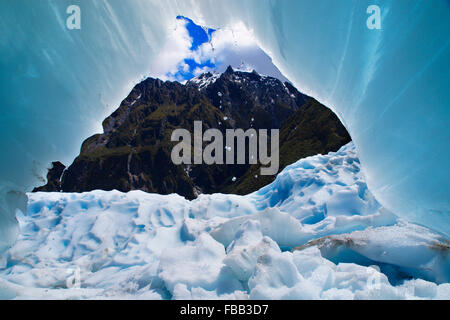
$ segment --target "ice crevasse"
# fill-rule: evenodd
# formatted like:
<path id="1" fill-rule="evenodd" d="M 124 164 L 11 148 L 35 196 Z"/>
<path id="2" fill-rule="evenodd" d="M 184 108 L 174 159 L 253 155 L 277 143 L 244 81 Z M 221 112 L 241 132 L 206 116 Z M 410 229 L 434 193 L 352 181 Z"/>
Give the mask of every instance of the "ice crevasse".
<path id="1" fill-rule="evenodd" d="M 302 91 L 313 96 L 334 110 L 344 123 L 356 144 L 369 189 L 384 206 L 409 221 L 427 226 L 448 236 L 450 232 L 450 171 L 447 167 L 450 157 L 448 124 L 450 119 L 450 2 L 445 0 L 421 1 L 397 0 L 354 0 L 336 1 L 282 0 L 240 0 L 175 0 L 91 1 L 80 4 L 82 12 L 82 30 L 67 30 L 65 25 L 67 1 L 45 1 L 33 2 L 0 0 L 0 44 L 1 152 L 0 161 L 0 250 L 12 245 L 16 233 L 15 208 L 25 206 L 26 198 L 16 191 L 26 191 L 38 183 L 47 163 L 55 159 L 71 161 L 82 140 L 99 129 L 101 121 L 148 71 L 151 62 L 160 51 L 177 15 L 188 16 L 203 25 L 216 28 L 231 27 L 241 21 L 253 32 L 259 44 L 273 59 L 282 72 Z M 381 8 L 381 30 L 367 29 L 367 8 L 374 3 Z"/>

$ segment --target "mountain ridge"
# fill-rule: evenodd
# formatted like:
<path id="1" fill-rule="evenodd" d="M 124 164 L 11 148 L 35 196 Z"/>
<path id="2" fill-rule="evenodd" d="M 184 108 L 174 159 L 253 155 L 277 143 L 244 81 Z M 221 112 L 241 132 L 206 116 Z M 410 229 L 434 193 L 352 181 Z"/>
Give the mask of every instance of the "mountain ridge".
<path id="1" fill-rule="evenodd" d="M 205 129 L 216 128 L 224 133 L 228 129 L 280 129 L 280 170 L 301 158 L 321 153 L 325 154 L 334 151 L 351 141 L 350 136 L 334 113 L 314 99 L 303 94 L 290 84 L 271 77 L 259 75 L 256 71 L 250 72 L 236 71 L 229 67 L 223 74 L 205 73 L 188 81 L 185 85 L 179 83 L 148 78 L 136 85 L 117 110 L 103 121 L 103 133 L 94 135 L 84 141 L 81 147 L 80 154 L 69 167 L 64 170 L 59 181 L 55 180 L 59 172 L 49 171 L 48 184 L 33 191 L 80 192 L 96 190 L 118 190 L 124 192 L 135 190 L 164 194 L 177 193 L 191 200 L 201 193 L 250 193 L 273 181 L 273 176 L 257 176 L 260 165 L 208 165 L 175 166 L 171 161 L 170 154 L 174 144 L 170 139 L 171 132 L 179 127 L 193 132 L 194 121 L 202 121 Z M 61 165 L 56 167 L 61 172 Z"/>

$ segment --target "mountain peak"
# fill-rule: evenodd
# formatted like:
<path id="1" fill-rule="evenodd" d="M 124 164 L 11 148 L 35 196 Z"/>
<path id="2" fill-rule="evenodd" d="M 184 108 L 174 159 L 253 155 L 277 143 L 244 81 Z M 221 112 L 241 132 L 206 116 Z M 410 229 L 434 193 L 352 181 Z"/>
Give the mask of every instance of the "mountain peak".
<path id="1" fill-rule="evenodd" d="M 335 151 L 350 141 L 350 137 L 336 116 L 326 107 L 273 77 L 261 76 L 255 72 L 235 71 L 230 65 L 224 73 L 204 73 L 183 84 L 150 78 L 136 85 L 117 110 L 103 121 L 104 132 L 90 137 L 82 144 L 80 154 L 68 169 L 57 163 L 48 175 L 48 184 L 34 191 L 84 192 L 94 190 L 118 190 L 124 192 L 135 190 L 164 194 L 177 193 L 192 200 L 200 193 L 233 193 L 244 194 L 253 192 L 273 181 L 273 176 L 255 178 L 259 166 L 245 165 L 203 165 L 183 166 L 175 165 L 171 160 L 172 141 L 170 135 L 177 127 L 191 130 L 194 122 L 201 119 L 205 128 L 214 128 L 225 134 L 228 129 L 279 129 L 283 138 L 280 142 L 280 170 L 303 157 Z"/>
<path id="2" fill-rule="evenodd" d="M 234 70 L 231 65 L 229 65 L 226 70 L 225 73 L 226 74 L 233 74 L 234 72 Z"/>

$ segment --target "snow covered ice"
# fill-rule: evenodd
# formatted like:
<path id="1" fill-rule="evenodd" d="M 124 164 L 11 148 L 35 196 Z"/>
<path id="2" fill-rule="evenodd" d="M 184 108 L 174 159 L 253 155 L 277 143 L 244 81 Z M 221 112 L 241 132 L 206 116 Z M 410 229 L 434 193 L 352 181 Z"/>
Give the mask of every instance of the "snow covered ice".
<path id="1" fill-rule="evenodd" d="M 334 153 L 316 156 L 301 160 L 285 169 L 272 184 L 248 196 L 226 195 L 202 195 L 192 202 L 177 195 L 164 196 L 137 191 L 128 193 L 96 191 L 82 194 L 47 193 L 29 194 L 28 214 L 18 216 L 21 231 L 16 244 L 8 251 L 0 272 L 0 298 L 110 299 L 378 299 L 448 299 L 450 295 L 450 271 L 449 242 L 443 236 L 423 227 L 403 221 L 382 207 L 367 189 L 353 143 Z"/>
<path id="2" fill-rule="evenodd" d="M 66 7 L 64 2 L 44 1 L 25 4 L 21 1 L 0 1 L 0 20 L 4 26 L 0 42 L 2 118 L 0 148 L 5 151 L 0 158 L 1 175 L 0 204 L 1 247 L 6 247 L 15 241 L 14 204 L 6 195 L 11 191 L 29 191 L 32 186 L 38 185 L 48 163 L 56 159 L 69 163 L 74 158 L 83 139 L 100 130 L 101 121 L 110 114 L 136 83 L 148 74 L 152 62 L 164 46 L 166 38 L 175 25 L 177 16 L 182 15 L 210 28 L 230 28 L 243 22 L 285 76 L 301 91 L 314 97 L 335 111 L 348 129 L 358 149 L 370 190 L 384 206 L 407 220 L 425 225 L 448 235 L 450 228 L 450 171 L 445 169 L 450 160 L 448 125 L 450 117 L 450 92 L 448 88 L 450 73 L 450 17 L 449 2 L 445 0 L 428 1 L 390 0 L 378 1 L 382 16 L 381 30 L 367 29 L 367 8 L 374 3 L 370 0 L 350 1 L 306 0 L 273 2 L 268 0 L 206 0 L 190 1 L 168 0 L 99 1 L 82 3 L 82 30 L 68 30 L 65 25 Z"/>
<path id="3" fill-rule="evenodd" d="M 0 2 L 0 83 L 1 112 L 0 233 L 0 297 L 96 298 L 100 297 L 167 298 L 303 298 L 378 298 L 380 293 L 367 284 L 378 278 L 383 296 L 395 298 L 448 298 L 448 238 L 450 231 L 450 150 L 449 146 L 450 94 L 448 88 L 450 73 L 450 18 L 449 1 L 380 0 L 382 30 L 368 30 L 366 10 L 373 0 L 314 1 L 228 0 L 181 1 L 177 0 L 89 1 L 82 3 L 82 30 L 68 30 L 65 25 L 66 4 L 61 1 L 36 1 L 32 3 L 17 0 Z M 68 163 L 74 158 L 83 139 L 100 130 L 101 122 L 148 72 L 179 15 L 186 16 L 203 25 L 214 28 L 230 28 L 243 22 L 284 75 L 301 91 L 314 97 L 335 111 L 348 129 L 358 150 L 362 167 L 351 146 L 335 155 L 315 157 L 300 161 L 285 170 L 271 186 L 247 197 L 219 195 L 203 196 L 191 203 L 177 196 L 160 196 L 141 193 L 94 192 L 80 195 L 56 194 L 32 194 L 28 203 L 24 193 L 40 183 L 47 164 L 56 159 Z M 193 278 L 183 278 L 181 273 L 172 283 L 169 277 L 185 266 L 195 272 L 200 258 L 209 262 L 204 271 Z M 65 289 L 68 275 L 76 283 L 78 269 L 82 288 Z M 389 282 L 368 264 L 373 262 L 389 277 Z M 301 251 L 289 251 L 328 236 Z M 17 208 L 29 214 L 18 216 L 20 232 L 15 217 Z M 405 274 L 414 278 L 403 283 L 400 278 Z M 417 223 L 434 230 L 422 229 L 411 223 Z"/>

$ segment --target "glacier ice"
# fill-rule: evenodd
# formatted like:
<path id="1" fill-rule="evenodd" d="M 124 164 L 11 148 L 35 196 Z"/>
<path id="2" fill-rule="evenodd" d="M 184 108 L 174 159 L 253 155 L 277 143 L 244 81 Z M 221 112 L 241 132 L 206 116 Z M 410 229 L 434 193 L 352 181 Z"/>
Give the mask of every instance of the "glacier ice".
<path id="1" fill-rule="evenodd" d="M 440 234 L 398 218 L 380 205 L 367 189 L 354 146 L 352 142 L 337 152 L 303 159 L 285 169 L 270 186 L 247 196 L 227 195 L 201 195 L 197 200 L 189 201 L 175 194 L 166 196 L 135 191 L 127 193 L 98 191 L 80 194 L 48 193 L 29 194 L 28 214 L 17 213 L 20 230 L 17 242 L 7 251 L 0 269 L 0 298 L 101 299 L 387 299 L 448 299 L 450 295 L 450 242 Z M 326 210 L 329 203 L 334 210 Z M 318 211 L 324 215 L 319 220 Z"/>
<path id="2" fill-rule="evenodd" d="M 401 272 L 439 283 L 446 283 L 450 281 L 450 256 L 444 252 L 450 248 L 450 242 L 435 234 L 431 234 L 423 227 L 400 221 L 394 226 L 375 228 L 371 227 L 363 231 L 356 231 L 350 234 L 333 235 L 313 241 L 300 249 L 312 246 L 319 248 L 323 257 L 327 258 L 333 261 L 344 261 L 367 265 L 371 260 L 387 265 L 383 271 L 397 273 Z M 394 271 L 389 267 L 393 265 L 398 266 Z M 387 241 L 391 246 L 384 246 Z M 435 254 L 441 250 L 443 254 Z"/>
<path id="3" fill-rule="evenodd" d="M 0 160 L 2 192 L 0 198 L 1 244 L 9 246 L 14 240 L 14 209 L 5 197 L 11 191 L 29 191 L 31 187 L 40 183 L 47 164 L 56 158 L 70 163 L 84 138 L 101 130 L 100 121 L 116 107 L 135 83 L 150 72 L 151 63 L 163 46 L 168 33 L 175 25 L 175 17 L 181 15 L 207 26 L 217 28 L 231 27 L 242 22 L 252 31 L 258 43 L 273 59 L 278 68 L 302 91 L 313 96 L 334 110 L 344 122 L 357 146 L 370 190 L 385 207 L 410 221 L 422 224 L 448 235 L 450 228 L 449 208 L 450 172 L 447 167 L 450 159 L 449 145 L 450 95 L 448 88 L 450 76 L 450 3 L 445 0 L 428 1 L 384 0 L 377 1 L 382 13 L 382 30 L 368 30 L 366 9 L 374 1 L 366 0 L 327 1 L 291 0 L 282 1 L 260 0 L 190 0 L 140 0 L 124 1 L 118 0 L 85 2 L 81 6 L 82 30 L 68 30 L 65 25 L 66 9 L 64 2 L 44 1 L 30 3 L 24 0 L 0 1 L 0 75 L 1 121 Z"/>

